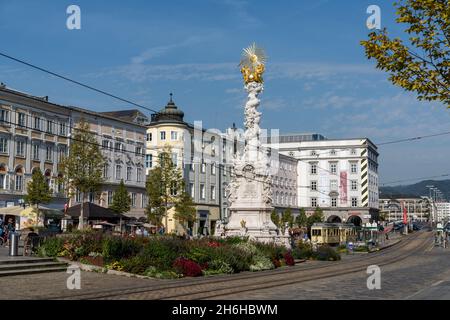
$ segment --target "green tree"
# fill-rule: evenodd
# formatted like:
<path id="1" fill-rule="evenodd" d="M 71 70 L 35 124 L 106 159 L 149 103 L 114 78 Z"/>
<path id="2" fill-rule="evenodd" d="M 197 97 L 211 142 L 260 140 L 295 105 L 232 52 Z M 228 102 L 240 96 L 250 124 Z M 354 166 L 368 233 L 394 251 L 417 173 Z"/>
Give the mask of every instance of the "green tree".
<path id="1" fill-rule="evenodd" d="M 104 181 L 102 176 L 105 159 L 102 154 L 95 136 L 90 130 L 90 125 L 82 117 L 74 130 L 72 137 L 68 155 L 64 157 L 60 163 L 60 169 L 63 174 L 63 178 L 68 195 L 73 196 L 78 190 L 81 194 L 82 198 L 82 204 L 86 203 L 87 196 L 91 191 L 95 196 L 99 196 L 100 188 Z M 84 214 L 83 205 L 81 205 L 80 212 L 79 223 L 78 227 L 80 230 L 84 228 Z"/>
<path id="2" fill-rule="evenodd" d="M 295 223 L 299 228 L 306 227 L 307 225 L 307 218 L 304 207 L 303 209 L 302 207 L 299 214 L 295 219 Z"/>
<path id="3" fill-rule="evenodd" d="M 163 217 L 165 219 L 166 233 L 168 232 L 167 228 L 168 224 L 168 210 L 174 206 L 184 190 L 184 182 L 181 170 L 172 160 L 172 151 L 170 147 L 164 147 L 158 157 L 159 161 L 156 167 L 150 171 L 146 184 L 149 201 L 149 205 L 147 209 L 147 214 L 150 221 L 161 221 Z"/>
<path id="4" fill-rule="evenodd" d="M 307 226 L 309 231 L 311 227 L 314 223 L 318 223 L 323 222 L 324 218 L 323 214 L 323 210 L 319 207 L 316 207 L 316 208 L 313 214 L 307 218 Z"/>
<path id="5" fill-rule="evenodd" d="M 386 29 L 380 31 L 370 32 L 368 40 L 360 42 L 365 49 L 366 57 L 377 60 L 377 68 L 390 73 L 389 80 L 394 84 L 402 87 L 408 91 L 417 92 L 419 100 L 436 101 L 441 101 L 450 109 L 450 4 L 448 0 L 399 0 L 393 4 L 397 10 L 397 22 L 406 25 L 405 31 L 409 38 L 408 45 L 399 38 L 390 38 Z"/>
<path id="6" fill-rule="evenodd" d="M 175 205 L 175 211 L 174 218 L 179 221 L 179 222 L 185 229 L 187 224 L 187 228 L 190 229 L 194 226 L 193 225 L 197 218 L 197 212 L 193 201 L 191 196 L 185 191 L 183 191 Z"/>
<path id="7" fill-rule="evenodd" d="M 109 207 L 114 211 L 117 213 L 124 213 L 130 211 L 131 205 L 131 198 L 122 179 L 118 187 L 115 191 L 112 199 L 112 203 Z"/>
<path id="8" fill-rule="evenodd" d="M 42 173 L 40 169 L 34 169 L 32 176 L 32 180 L 28 182 L 27 187 L 27 193 L 24 198 L 25 202 L 31 205 L 35 205 L 38 213 L 39 216 L 39 204 L 46 204 L 50 202 L 52 198 L 52 191 L 49 186 L 45 179 L 45 177 Z"/>
<path id="9" fill-rule="evenodd" d="M 275 211 L 277 210 L 273 210 L 271 214 L 271 219 L 273 223 L 274 223 L 277 228 L 281 227 L 280 226 L 281 220 L 279 214 Z"/>
<path id="10" fill-rule="evenodd" d="M 284 233 L 286 228 L 286 223 L 289 228 L 293 228 L 294 221 L 294 217 L 293 217 L 291 208 L 288 208 L 283 212 L 281 220 L 283 233 Z"/>

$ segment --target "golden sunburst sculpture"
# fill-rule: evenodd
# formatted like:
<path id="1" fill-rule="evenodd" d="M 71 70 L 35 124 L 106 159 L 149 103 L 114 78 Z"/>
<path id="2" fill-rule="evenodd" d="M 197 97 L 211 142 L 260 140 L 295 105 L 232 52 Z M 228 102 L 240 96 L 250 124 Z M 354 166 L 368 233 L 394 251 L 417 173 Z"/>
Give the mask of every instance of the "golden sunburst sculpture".
<path id="1" fill-rule="evenodd" d="M 267 58 L 263 49 L 259 47 L 254 43 L 247 48 L 243 49 L 242 57 L 241 61 L 239 65 L 241 68 L 241 72 L 243 76 L 245 83 L 256 82 L 263 83 L 263 79 L 262 76 L 265 70 L 265 64 Z"/>

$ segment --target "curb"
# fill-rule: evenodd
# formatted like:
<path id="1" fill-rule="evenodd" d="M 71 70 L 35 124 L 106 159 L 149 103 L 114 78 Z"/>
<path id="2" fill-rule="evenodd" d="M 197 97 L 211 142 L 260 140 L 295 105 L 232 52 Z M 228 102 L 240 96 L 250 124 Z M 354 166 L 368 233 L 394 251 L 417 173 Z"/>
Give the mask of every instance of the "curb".
<path id="1" fill-rule="evenodd" d="M 398 240 L 395 242 L 381 248 L 377 248 L 379 249 L 369 251 L 369 253 L 377 252 L 391 247 L 396 245 L 402 241 L 401 239 L 399 240 Z"/>

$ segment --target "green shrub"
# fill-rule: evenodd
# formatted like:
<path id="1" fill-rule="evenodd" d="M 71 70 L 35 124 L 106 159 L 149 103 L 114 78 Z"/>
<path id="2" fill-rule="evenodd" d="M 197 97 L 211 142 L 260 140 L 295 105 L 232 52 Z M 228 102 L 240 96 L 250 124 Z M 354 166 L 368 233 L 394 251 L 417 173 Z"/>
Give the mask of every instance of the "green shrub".
<path id="1" fill-rule="evenodd" d="M 176 273 L 177 272 L 171 271 L 161 271 L 156 268 L 157 267 L 151 266 L 148 268 L 147 268 L 144 274 L 145 276 L 161 279 L 175 279 L 183 277 L 184 276 Z"/>
<path id="2" fill-rule="evenodd" d="M 132 256 L 138 253 L 142 248 L 142 247 L 138 242 L 128 238 L 123 238 L 116 236 L 111 236 L 103 238 L 102 253 L 104 258 L 107 262 L 119 260 Z M 88 253 L 92 251 L 91 249 Z"/>
<path id="3" fill-rule="evenodd" d="M 226 262 L 222 260 L 219 259 L 211 261 L 208 265 L 208 269 L 203 271 L 205 275 L 212 274 L 232 274 L 234 271 L 232 267 Z"/>
<path id="4" fill-rule="evenodd" d="M 123 271 L 130 273 L 139 274 L 144 274 L 147 269 L 151 266 L 152 262 L 150 259 L 145 256 L 141 255 L 136 255 L 136 256 L 126 259 L 122 259 L 120 262 L 123 268 Z"/>
<path id="5" fill-rule="evenodd" d="M 151 241 L 145 246 L 141 255 L 150 261 L 152 265 L 156 267 L 160 270 L 171 270 L 174 261 L 183 254 L 186 254 L 181 249 L 179 244 L 173 242 L 179 240 L 169 240 L 159 239 L 157 240 Z"/>
<path id="6" fill-rule="evenodd" d="M 313 254 L 313 252 L 312 247 L 310 243 L 300 242 L 298 242 L 296 247 L 293 248 L 292 252 L 292 256 L 296 259 L 310 259 Z"/>
<path id="7" fill-rule="evenodd" d="M 275 268 L 275 267 L 271 260 L 267 257 L 263 255 L 259 254 L 257 254 L 253 259 L 252 264 L 250 267 L 250 271 L 255 271 L 270 270 Z"/>
<path id="8" fill-rule="evenodd" d="M 341 259 L 340 254 L 335 251 L 334 249 L 327 245 L 323 245 L 319 247 L 318 246 L 317 251 L 314 252 L 312 257 L 317 260 L 326 261 L 336 261 Z"/>
<path id="9" fill-rule="evenodd" d="M 59 253 L 63 251 L 64 247 L 64 239 L 59 237 L 50 237 L 52 238 L 47 238 L 41 245 L 38 250 L 38 255 L 42 257 L 54 257 L 58 256 Z"/>

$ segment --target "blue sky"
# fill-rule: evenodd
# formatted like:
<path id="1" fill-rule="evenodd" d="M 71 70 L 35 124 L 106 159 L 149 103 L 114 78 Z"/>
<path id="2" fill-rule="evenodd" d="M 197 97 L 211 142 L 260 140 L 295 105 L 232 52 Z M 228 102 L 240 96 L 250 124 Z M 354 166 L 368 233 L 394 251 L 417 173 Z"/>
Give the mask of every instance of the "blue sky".
<path id="1" fill-rule="evenodd" d="M 205 127 L 224 129 L 234 123 L 242 127 L 244 94 L 238 66 L 241 50 L 254 41 L 264 47 L 269 57 L 265 79 L 265 90 L 262 96 L 263 128 L 279 128 L 282 133 L 299 132 L 318 132 L 330 138 L 368 137 L 376 143 L 401 138 L 450 131 L 450 112 L 442 104 L 418 102 L 413 95 L 391 85 L 387 80 L 387 75 L 376 70 L 373 62 L 366 59 L 359 41 L 367 37 L 368 31 L 365 25 L 367 5 L 378 4 L 382 11 L 382 26 L 401 37 L 402 28 L 394 23 L 394 9 L 391 1 L 338 0 L 248 1 L 239 0 L 183 1 L 123 1 L 0 1 L 0 51 L 68 76 L 157 110 L 164 106 L 171 91 L 178 106 L 184 110 L 188 121 L 202 120 Z M 0 80 L 10 87 L 41 96 L 49 95 L 51 101 L 102 111 L 133 108 L 122 103 L 4 59 L 0 57 Z M 380 147 L 380 182 L 414 177 L 431 176 L 450 172 L 448 164 L 450 135 L 416 142 Z M 66 9 L 72 3 L 81 7 L 82 30 L 66 29 Z"/>

